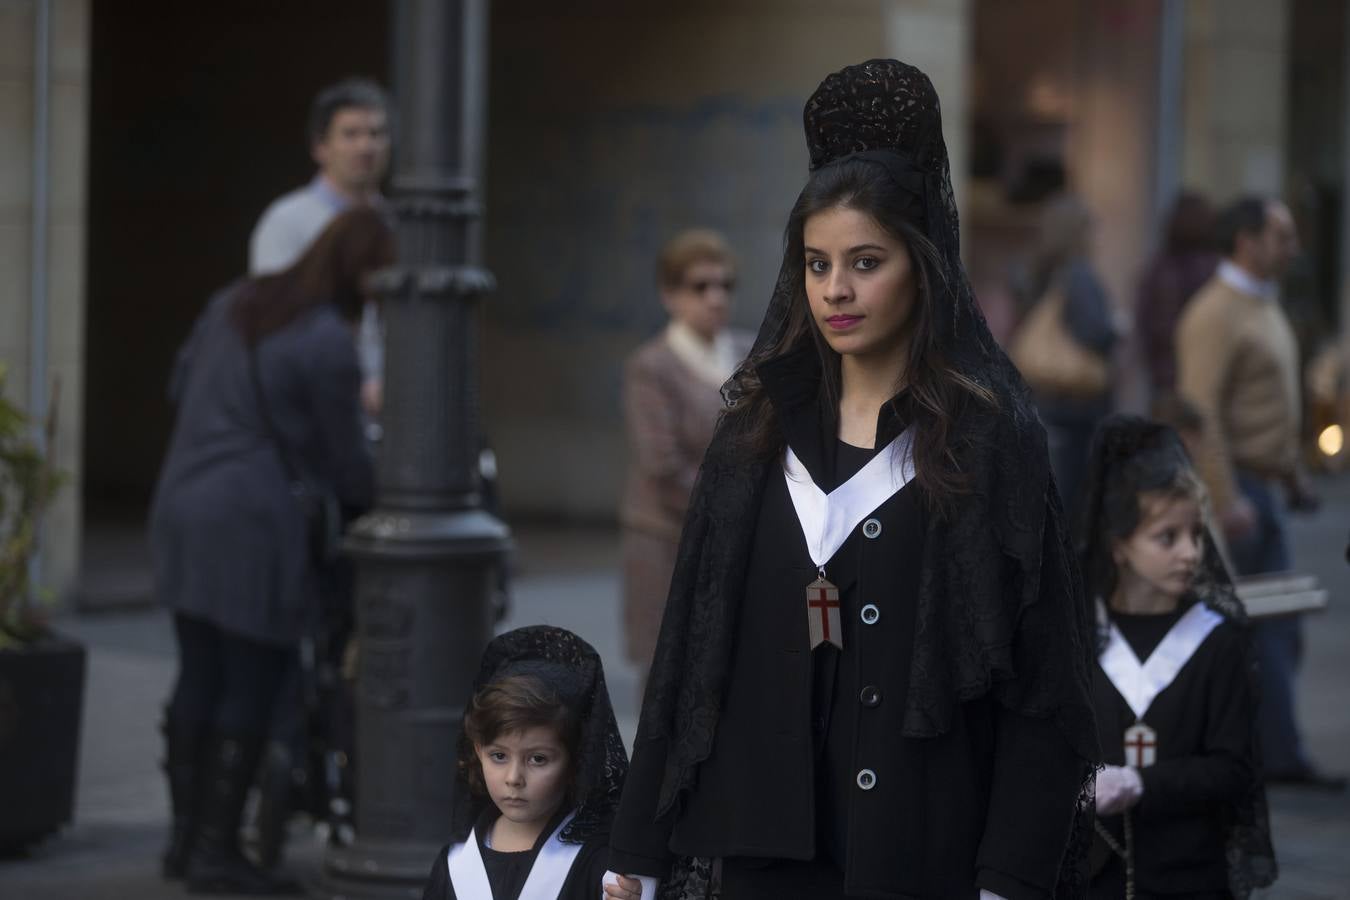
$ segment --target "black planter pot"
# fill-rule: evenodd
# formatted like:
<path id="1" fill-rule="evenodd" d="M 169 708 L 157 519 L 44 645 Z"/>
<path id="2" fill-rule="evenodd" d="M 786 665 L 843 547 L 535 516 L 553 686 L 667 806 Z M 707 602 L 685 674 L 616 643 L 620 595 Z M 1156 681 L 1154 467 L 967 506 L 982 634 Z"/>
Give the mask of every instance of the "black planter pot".
<path id="1" fill-rule="evenodd" d="M 0 650 L 0 799 L 0 849 L 11 849 L 41 840 L 72 820 L 86 662 L 84 646 L 55 635 L 20 647 Z"/>

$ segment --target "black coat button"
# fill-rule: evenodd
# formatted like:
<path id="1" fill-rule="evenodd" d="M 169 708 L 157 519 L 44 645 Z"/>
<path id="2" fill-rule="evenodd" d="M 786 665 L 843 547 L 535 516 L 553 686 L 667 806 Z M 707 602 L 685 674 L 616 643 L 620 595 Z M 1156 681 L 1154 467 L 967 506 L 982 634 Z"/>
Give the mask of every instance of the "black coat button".
<path id="1" fill-rule="evenodd" d="M 859 771 L 856 777 L 856 783 L 863 791 L 870 791 L 875 787 L 877 780 L 877 776 L 873 770 L 865 768 Z"/>
<path id="2" fill-rule="evenodd" d="M 882 694 L 879 688 L 873 685 L 868 685 L 863 687 L 860 692 L 859 699 L 863 706 L 870 708 L 874 708 L 880 705 L 882 698 Z"/>
<path id="3" fill-rule="evenodd" d="M 878 607 L 873 604 L 866 604 L 860 611 L 860 617 L 863 623 L 868 625 L 872 625 L 876 624 L 880 617 L 880 612 Z"/>
<path id="4" fill-rule="evenodd" d="M 882 527 L 880 521 L 875 518 L 868 518 L 863 525 L 863 535 L 869 539 L 875 539 L 879 537 L 882 531 Z"/>

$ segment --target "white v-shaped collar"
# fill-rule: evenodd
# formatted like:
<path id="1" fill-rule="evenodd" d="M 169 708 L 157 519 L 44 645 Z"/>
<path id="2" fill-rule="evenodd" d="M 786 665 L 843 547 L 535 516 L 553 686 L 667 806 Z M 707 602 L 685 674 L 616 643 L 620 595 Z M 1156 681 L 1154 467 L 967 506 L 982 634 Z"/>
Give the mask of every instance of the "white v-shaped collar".
<path id="1" fill-rule="evenodd" d="M 1180 670 L 1214 629 L 1223 622 L 1223 616 L 1198 601 L 1175 623 L 1145 662 L 1141 663 L 1115 624 L 1110 626 L 1108 643 L 1099 660 L 1102 669 L 1138 718 L 1142 718 L 1157 695 L 1174 681 Z"/>
<path id="2" fill-rule="evenodd" d="M 556 900 L 560 889 L 581 849 L 581 844 L 563 842 L 559 836 L 576 814 L 572 813 L 565 817 L 539 851 L 519 896 L 519 900 Z M 476 835 L 476 829 L 470 832 L 466 842 L 451 847 L 447 856 L 448 870 L 457 900 L 492 900 L 493 896 Z"/>
<path id="3" fill-rule="evenodd" d="M 786 451 L 784 461 L 785 478 L 813 563 L 820 568 L 836 553 L 856 526 L 868 515 L 912 480 L 915 474 L 912 451 L 913 426 L 909 426 L 846 482 L 827 494 L 822 491 L 790 447 Z"/>

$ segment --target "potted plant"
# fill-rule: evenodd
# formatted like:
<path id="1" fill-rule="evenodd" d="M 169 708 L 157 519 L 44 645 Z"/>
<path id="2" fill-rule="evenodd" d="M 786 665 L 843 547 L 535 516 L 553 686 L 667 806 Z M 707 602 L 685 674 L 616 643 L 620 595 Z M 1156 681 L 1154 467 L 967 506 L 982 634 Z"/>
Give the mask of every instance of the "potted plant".
<path id="1" fill-rule="evenodd" d="M 72 819 L 85 667 L 84 647 L 49 630 L 31 576 L 32 562 L 39 548 L 42 518 L 64 481 L 52 462 L 56 402 L 45 424 L 46 452 L 33 440 L 31 419 L 4 396 L 5 370 L 0 364 L 0 799 L 0 849 L 12 849 L 44 838 Z"/>

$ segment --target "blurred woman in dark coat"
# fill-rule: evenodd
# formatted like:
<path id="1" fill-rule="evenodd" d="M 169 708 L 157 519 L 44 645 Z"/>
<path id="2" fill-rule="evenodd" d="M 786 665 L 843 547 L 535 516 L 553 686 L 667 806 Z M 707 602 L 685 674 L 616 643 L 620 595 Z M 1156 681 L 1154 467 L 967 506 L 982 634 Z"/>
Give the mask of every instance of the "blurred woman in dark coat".
<path id="1" fill-rule="evenodd" d="M 167 764 L 174 814 L 173 836 L 163 864 L 165 877 L 185 877 L 193 891 L 271 894 L 284 887 L 244 859 L 236 841 L 240 814 L 266 736 L 272 703 L 299 637 L 316 616 L 319 563 L 313 549 L 310 517 L 294 490 L 296 483 L 346 509 L 367 507 L 373 499 L 373 468 L 363 434 L 355 329 L 365 301 L 365 276 L 393 261 L 394 237 L 378 212 L 364 207 L 340 214 L 290 270 L 236 283 L 212 298 L 179 355 L 169 389 L 178 417 L 151 507 L 150 536 L 158 595 L 173 610 L 180 668 L 166 720 Z"/>
<path id="2" fill-rule="evenodd" d="M 1150 386 L 1155 397 L 1174 389 L 1176 374 L 1174 339 L 1177 322 L 1186 303 L 1215 272 L 1220 259 L 1215 242 L 1215 212 L 1203 194 L 1182 191 L 1178 196 L 1169 216 L 1164 243 L 1141 279 L 1136 307 L 1136 326 L 1149 377 Z"/>

